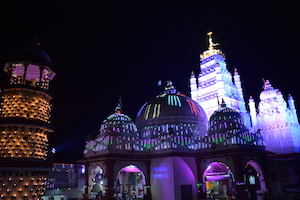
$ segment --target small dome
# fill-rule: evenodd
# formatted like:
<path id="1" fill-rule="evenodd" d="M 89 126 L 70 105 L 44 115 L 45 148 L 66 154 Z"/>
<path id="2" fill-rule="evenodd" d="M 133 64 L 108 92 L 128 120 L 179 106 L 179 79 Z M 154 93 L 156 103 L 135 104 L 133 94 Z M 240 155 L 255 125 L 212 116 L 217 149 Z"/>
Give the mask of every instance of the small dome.
<path id="1" fill-rule="evenodd" d="M 167 85 L 169 86 L 165 88 L 166 92 L 158 96 L 147 103 L 145 103 L 139 111 L 136 118 L 136 123 L 139 131 L 143 133 L 147 130 L 149 131 L 149 128 L 155 132 L 160 130 L 161 133 L 168 133 L 169 131 L 165 129 L 174 129 L 174 131 L 184 131 L 191 132 L 191 134 L 205 134 L 207 130 L 207 117 L 205 112 L 199 104 L 190 98 L 184 95 L 177 93 L 171 82 Z"/>
<path id="2" fill-rule="evenodd" d="M 235 133 L 248 131 L 244 123 L 244 121 L 240 113 L 233 109 L 226 106 L 224 99 L 221 105 L 211 116 L 209 122 L 208 134 L 212 134 L 221 132 L 225 133 L 226 132 L 235 132 Z"/>
<path id="3" fill-rule="evenodd" d="M 8 62 L 14 62 L 25 61 L 36 64 L 40 65 L 47 66 L 52 69 L 53 65 L 48 54 L 43 50 L 37 46 L 35 45 L 31 45 L 33 46 L 29 46 L 21 48 L 13 54 L 10 58 Z"/>
<path id="4" fill-rule="evenodd" d="M 103 122 L 100 129 L 100 135 L 110 135 L 119 136 L 124 134 L 130 136 L 137 136 L 137 130 L 136 126 L 130 117 L 120 112 L 122 111 L 119 110 L 117 108 L 115 113 L 108 116 Z"/>
<path id="5" fill-rule="evenodd" d="M 274 89 L 270 83 L 269 79 L 268 81 L 267 79 L 264 84 L 264 88 L 263 86 L 264 90 L 261 92 L 260 96 L 260 100 L 263 100 L 261 101 L 268 99 L 276 98 L 279 91 L 278 89 Z"/>

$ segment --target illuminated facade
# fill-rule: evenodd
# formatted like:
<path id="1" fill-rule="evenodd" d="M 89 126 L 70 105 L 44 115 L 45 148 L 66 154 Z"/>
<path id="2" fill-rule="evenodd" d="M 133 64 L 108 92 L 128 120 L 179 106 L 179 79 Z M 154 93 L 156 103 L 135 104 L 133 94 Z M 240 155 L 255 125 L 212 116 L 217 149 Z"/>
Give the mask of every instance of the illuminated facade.
<path id="1" fill-rule="evenodd" d="M 13 199 L 21 200 L 28 199 L 39 199 L 44 192 L 45 176 L 51 168 L 51 163 L 47 163 L 48 147 L 48 135 L 53 132 L 53 128 L 50 123 L 51 113 L 51 106 L 50 102 L 52 98 L 48 90 L 50 80 L 56 75 L 52 70 L 52 64 L 48 55 L 41 49 L 37 46 L 31 46 L 18 50 L 4 66 L 4 71 L 9 74 L 9 80 L 7 85 L 1 90 L 0 122 L 1 132 L 0 155 L 1 164 L 0 169 L 0 178 L 1 182 L 0 189 L 0 199 L 4 199 L 8 200 Z"/>
<path id="2" fill-rule="evenodd" d="M 268 159 L 268 164 L 269 188 L 281 188 L 285 187 L 292 188 L 289 192 L 291 194 L 296 194 L 300 189 L 291 184 L 298 182 L 297 178 L 299 169 L 296 167 L 299 160 L 300 134 L 300 127 L 293 97 L 289 95 L 286 102 L 280 90 L 273 88 L 268 79 L 264 83 L 263 90 L 260 94 L 257 106 L 254 100 L 251 96 L 248 104 L 249 108 L 249 112 L 246 110 L 243 95 L 243 91 L 240 76 L 235 68 L 233 77 L 226 67 L 225 56 L 219 49 L 215 49 L 216 44 L 212 42 L 211 33 L 209 33 L 209 48 L 200 55 L 200 73 L 197 79 L 193 71 L 190 80 L 191 97 L 200 104 L 208 115 L 209 117 L 220 102 L 220 98 L 224 99 L 228 107 L 238 111 L 241 115 L 249 130 L 261 134 L 266 150 L 270 152 Z M 272 190 L 273 195 L 283 198 L 284 194 L 282 190 Z"/>
<path id="3" fill-rule="evenodd" d="M 247 127 L 253 131 L 261 130 L 266 146 L 266 150 L 279 154 L 292 153 L 299 153 L 300 143 L 300 128 L 293 98 L 289 94 L 288 101 L 288 105 L 283 96 L 279 90 L 272 87 L 269 80 L 266 80 L 264 84 L 264 89 L 260 95 L 260 101 L 256 109 L 254 98 L 249 98 L 249 113 L 246 109 L 240 76 L 235 68 L 233 77 L 226 67 L 225 57 L 221 50 L 213 48 L 218 45 L 212 42 L 211 31 L 209 34 L 209 48 L 200 55 L 200 69 L 201 71 L 197 79 L 193 71 L 190 80 L 191 98 L 199 103 L 208 115 L 209 117 L 216 110 L 221 100 L 219 99 L 224 99 L 228 107 L 232 108 L 241 114 Z"/>
<path id="4" fill-rule="evenodd" d="M 86 198 L 94 198 L 101 192 L 104 196 L 104 200 L 115 194 L 127 192 L 129 196 L 137 195 L 141 199 L 151 199 L 155 200 L 166 199 L 189 199 L 208 198 L 214 189 L 217 196 L 227 198 L 229 192 L 239 199 L 244 199 L 243 192 L 246 186 L 254 193 L 258 191 L 263 194 L 266 190 L 263 170 L 265 158 L 264 143 L 260 132 L 252 133 L 248 130 L 240 113 L 226 106 L 224 101 L 208 120 L 206 114 L 200 105 L 188 97 L 177 92 L 172 83 L 168 82 L 165 91 L 143 105 L 137 114 L 135 123 L 126 115 L 122 113 L 120 107 L 116 108 L 115 113 L 106 118 L 100 128 L 100 134 L 94 139 L 88 139 L 84 153 L 85 157 L 84 161 L 87 169 L 86 188 Z M 255 174 L 258 170 L 262 176 L 258 177 L 245 172 L 249 167 Z M 260 184 L 255 187 L 248 182 L 254 178 L 253 182 Z M 246 176 L 248 181 L 243 181 Z"/>
<path id="5" fill-rule="evenodd" d="M 209 33 L 209 48 L 200 57 L 200 67 L 201 71 L 198 77 L 193 73 L 190 80 L 191 98 L 177 92 L 171 82 L 166 83 L 165 91 L 143 105 L 137 114 L 135 124 L 131 118 L 121 112 L 119 105 L 113 114 L 108 116 L 102 123 L 99 135 L 94 139 L 88 138 L 84 152 L 85 157 L 82 161 L 87 168 L 85 198 L 93 198 L 101 194 L 105 200 L 119 193 L 132 197 L 136 195 L 141 199 L 151 199 L 155 200 L 168 199 L 176 200 L 187 199 L 247 199 L 249 194 L 254 199 L 262 200 L 267 193 L 283 198 L 287 193 L 297 195 L 298 188 L 290 184 L 298 182 L 296 175 L 299 171 L 299 125 L 293 98 L 289 96 L 287 104 L 279 90 L 273 88 L 267 80 L 264 89 L 261 94 L 257 112 L 254 100 L 250 97 L 249 104 L 249 113 L 246 108 L 240 76 L 235 68 L 233 76 L 227 69 L 224 54 L 216 48 Z M 279 188 L 273 191 L 269 188 Z"/>

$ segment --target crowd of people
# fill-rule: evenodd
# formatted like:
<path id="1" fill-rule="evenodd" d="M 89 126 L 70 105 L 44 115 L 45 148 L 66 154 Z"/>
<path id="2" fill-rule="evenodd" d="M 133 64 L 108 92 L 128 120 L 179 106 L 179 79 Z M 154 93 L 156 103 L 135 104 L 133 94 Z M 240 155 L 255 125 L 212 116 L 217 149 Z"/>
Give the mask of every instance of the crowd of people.
<path id="1" fill-rule="evenodd" d="M 134 191 L 130 193 L 129 193 L 125 190 L 123 193 L 119 192 L 115 192 L 113 197 L 114 197 L 115 200 L 137 200 L 137 196 Z"/>

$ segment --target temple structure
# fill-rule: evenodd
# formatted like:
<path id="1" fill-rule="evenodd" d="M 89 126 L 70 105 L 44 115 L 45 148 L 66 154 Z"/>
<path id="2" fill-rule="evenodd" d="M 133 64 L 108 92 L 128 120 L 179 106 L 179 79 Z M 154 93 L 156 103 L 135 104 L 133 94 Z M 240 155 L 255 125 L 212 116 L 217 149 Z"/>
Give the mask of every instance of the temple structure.
<path id="1" fill-rule="evenodd" d="M 229 107 L 234 109 L 241 114 L 247 127 L 253 131 L 261 130 L 266 146 L 266 150 L 274 152 L 278 154 L 293 153 L 299 153 L 300 129 L 297 114 L 293 98 L 290 94 L 288 97 L 288 105 L 279 89 L 273 88 L 269 80 L 264 81 L 263 90 L 260 95 L 260 101 L 257 108 L 254 100 L 251 96 L 248 103 L 249 107 L 249 111 L 246 110 L 241 80 L 236 68 L 233 75 L 226 68 L 225 56 L 220 50 L 213 47 L 219 45 L 212 42 L 212 32 L 209 32 L 209 48 L 200 55 L 200 73 L 197 79 L 193 71 L 190 80 L 191 98 L 199 103 L 209 117 L 218 106 L 220 99 L 224 99 L 228 106 Z"/>
<path id="2" fill-rule="evenodd" d="M 221 50 L 215 48 L 216 44 L 212 42 L 212 32 L 208 33 L 209 39 L 209 48 L 200 55 L 200 72 L 197 79 L 193 71 L 190 79 L 191 97 L 201 105 L 209 117 L 218 104 L 221 98 L 225 100 L 227 106 L 239 112 L 243 118 L 248 128 L 252 132 L 260 132 L 263 138 L 265 144 L 265 148 L 269 153 L 268 159 L 269 187 L 278 189 L 271 192 L 282 198 L 284 194 L 281 192 L 283 187 L 288 188 L 292 188 L 294 192 L 285 190 L 286 193 L 299 193 L 300 189 L 293 188 L 296 185 L 292 186 L 292 183 L 297 183 L 298 181 L 299 170 L 297 166 L 299 162 L 299 148 L 300 128 L 294 101 L 292 95 L 288 96 L 286 101 L 279 89 L 273 88 L 269 80 L 264 80 L 263 91 L 260 93 L 258 105 L 251 96 L 248 103 L 249 112 L 246 108 L 245 104 L 240 76 L 235 68 L 233 75 L 226 69 L 225 57 Z"/>
<path id="3" fill-rule="evenodd" d="M 85 173 L 76 171 L 75 165 L 62 163 L 53 165 L 47 162 L 48 135 L 54 130 L 50 123 L 51 96 L 48 90 L 50 80 L 55 76 L 49 56 L 36 45 L 19 50 L 5 65 L 4 70 L 8 73 L 9 83 L 1 90 L 0 123 L 1 130 L 0 157 L 0 199 L 41 199 L 46 185 L 49 189 L 45 199 L 55 194 L 62 197 L 81 196 L 75 193 L 83 191 L 83 199 L 112 199 L 118 196 L 149 200 L 159 200 L 236 199 L 240 200 L 249 199 L 261 200 L 270 195 L 284 199 L 295 198 L 300 194 L 298 182 L 300 171 L 299 163 L 300 129 L 294 101 L 290 94 L 286 101 L 278 89 L 273 88 L 269 80 L 265 80 L 258 104 L 251 97 L 247 106 L 244 99 L 241 77 L 235 68 L 233 75 L 227 70 L 225 57 L 221 50 L 217 49 L 210 31 L 208 41 L 208 48 L 200 56 L 200 71 L 198 76 L 193 71 L 190 81 L 191 97 L 179 93 L 171 81 L 167 82 L 163 91 L 142 105 L 136 116 L 135 121 L 122 112 L 121 102 L 115 109 L 100 125 L 99 134 L 94 138 L 88 137 L 84 151 L 84 159 L 79 161 L 85 165 L 76 169 L 85 169 Z M 54 192 L 55 177 L 63 175 L 70 180 L 56 179 L 64 187 L 73 186 L 66 190 Z M 84 179 L 84 184 L 75 181 L 74 175 Z M 48 177 L 53 181 L 46 180 L 46 175 L 52 168 L 52 172 Z"/>
<path id="4" fill-rule="evenodd" d="M 33 45 L 21 49 L 14 54 L 4 66 L 4 71 L 8 73 L 9 80 L 7 86 L 3 88 L 1 92 L 0 121 L 1 134 L 0 153 L 0 199 L 11 200 L 22 200 L 26 199 L 35 200 L 39 199 L 44 192 L 45 188 L 46 174 L 51 170 L 52 164 L 47 162 L 48 150 L 48 136 L 54 130 L 50 123 L 51 111 L 51 95 L 48 90 L 50 81 L 55 75 L 52 69 L 52 64 L 48 55 L 37 45 Z"/>
<path id="5" fill-rule="evenodd" d="M 94 139 L 88 139 L 84 153 L 86 159 L 82 160 L 85 164 L 88 172 L 86 181 L 86 192 L 87 198 L 93 198 L 100 194 L 104 195 L 104 199 L 108 199 L 115 194 L 125 194 L 131 197 L 136 195 L 141 199 L 195 199 L 211 197 L 221 198 L 229 198 L 233 196 L 239 199 L 243 199 L 246 186 L 254 194 L 258 193 L 262 194 L 267 191 L 264 175 L 266 153 L 262 136 L 259 132 L 252 133 L 248 130 L 240 113 L 226 106 L 224 101 L 208 120 L 205 111 L 199 104 L 188 97 L 177 92 L 170 80 L 165 87 L 165 91 L 143 105 L 137 114 L 135 123 L 126 115 L 121 112 L 121 107 L 117 107 L 114 114 L 108 116 L 103 122 L 100 129 L 100 134 Z M 261 176 L 256 176 L 257 172 Z"/>
<path id="6" fill-rule="evenodd" d="M 117 106 L 114 113 L 108 116 L 102 123 L 99 135 L 95 138 L 88 138 L 84 152 L 85 159 L 81 160 L 85 165 L 87 172 L 85 194 L 90 199 L 101 196 L 106 200 L 119 195 L 155 200 L 166 199 L 180 200 L 185 199 L 254 199 L 262 199 L 268 195 L 276 197 L 285 198 L 289 195 L 294 198 L 300 191 L 298 186 L 292 183 L 297 183 L 300 174 L 299 165 L 299 140 L 300 130 L 294 102 L 290 95 L 287 104 L 279 90 L 273 88 L 269 81 L 265 81 L 264 89 L 261 93 L 257 109 L 254 100 L 250 98 L 248 111 L 245 103 L 241 79 L 236 68 L 232 74 L 227 70 L 225 57 L 221 50 L 216 48 L 217 44 L 212 41 L 212 33 L 209 32 L 208 49 L 200 55 L 200 72 L 198 76 L 193 72 L 190 80 L 191 98 L 177 92 L 171 81 L 167 83 L 164 92 L 144 104 L 137 114 L 135 122 L 123 112 L 121 107 Z"/>

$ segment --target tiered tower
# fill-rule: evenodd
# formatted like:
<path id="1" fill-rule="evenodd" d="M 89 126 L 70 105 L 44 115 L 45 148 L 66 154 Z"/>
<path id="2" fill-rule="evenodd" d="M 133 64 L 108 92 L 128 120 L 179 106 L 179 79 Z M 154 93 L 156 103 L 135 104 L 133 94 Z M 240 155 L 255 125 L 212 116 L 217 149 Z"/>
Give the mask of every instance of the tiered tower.
<path id="1" fill-rule="evenodd" d="M 209 48 L 200 55 L 200 69 L 201 71 L 197 79 L 193 71 L 190 79 L 191 97 L 194 100 L 198 102 L 205 111 L 209 119 L 214 111 L 218 109 L 220 102 L 223 98 L 228 107 L 233 109 L 239 112 L 244 119 L 245 124 L 249 128 L 251 127 L 250 116 L 246 109 L 243 94 L 240 78 L 237 70 L 234 71 L 234 76 L 228 71 L 226 66 L 225 57 L 221 50 L 215 48 L 218 44 L 213 42 L 211 36 L 212 32 L 208 32 L 209 40 Z"/>
<path id="2" fill-rule="evenodd" d="M 0 123 L 1 133 L 0 150 L 0 199 L 7 199 L 22 200 L 27 199 L 33 200 L 38 199 L 43 194 L 44 190 L 45 175 L 50 170 L 52 165 L 47 161 L 48 149 L 47 151 L 49 133 L 53 132 L 53 128 L 50 123 L 50 116 L 51 106 L 50 101 L 52 98 L 48 90 L 50 80 L 56 75 L 52 70 L 52 64 L 48 55 L 37 45 L 32 45 L 21 49 L 14 54 L 4 66 L 4 71 L 9 74 L 9 80 L 7 85 L 1 90 Z"/>

